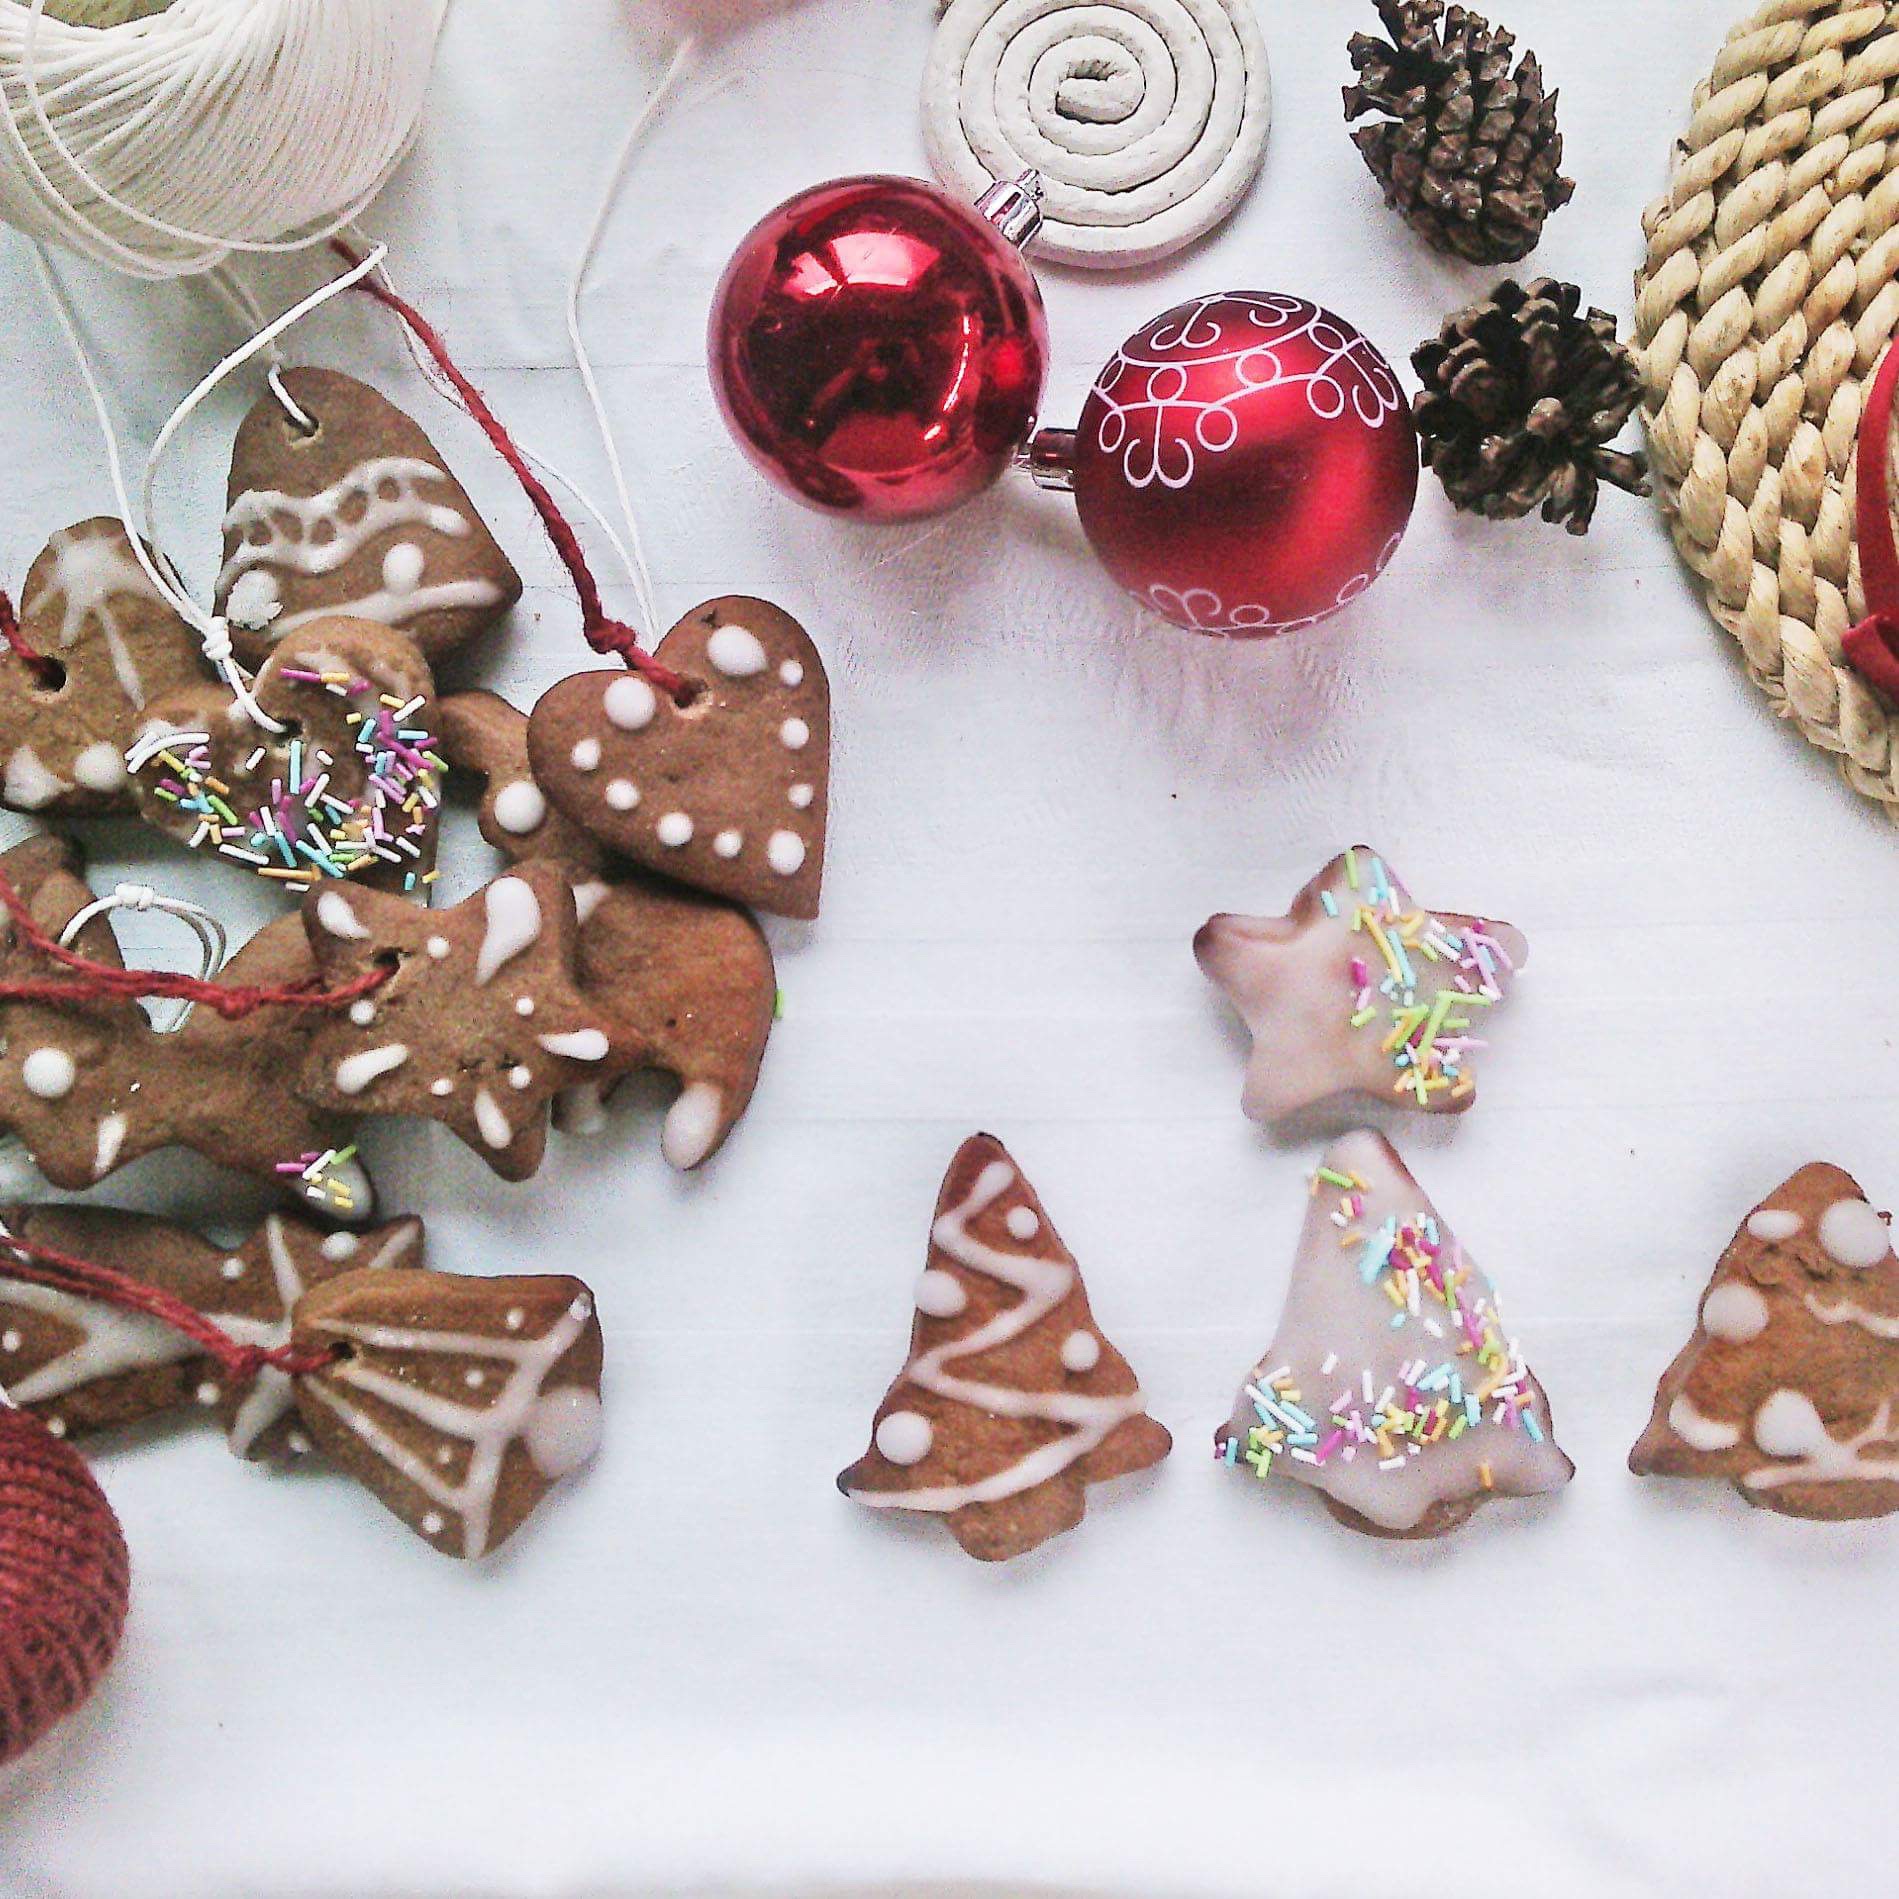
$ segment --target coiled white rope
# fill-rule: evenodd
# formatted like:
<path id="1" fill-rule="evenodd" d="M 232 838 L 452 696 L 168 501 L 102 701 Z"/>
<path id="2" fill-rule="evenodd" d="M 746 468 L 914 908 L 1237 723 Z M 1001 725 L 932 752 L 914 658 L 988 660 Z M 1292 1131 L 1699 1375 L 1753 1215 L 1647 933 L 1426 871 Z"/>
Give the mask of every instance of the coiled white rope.
<path id="1" fill-rule="evenodd" d="M 1168 256 L 1223 221 L 1243 198 L 1262 164 L 1272 109 L 1268 61 L 1252 0 L 948 0 L 933 43 L 923 87 L 923 125 L 931 165 L 945 184 L 973 198 L 995 180 L 1032 168 L 1044 179 L 1043 223 L 1033 248 L 1037 256 L 1101 269 L 1137 265 Z"/>
<path id="2" fill-rule="evenodd" d="M 367 206 L 405 155 L 417 131 L 446 0 L 174 0 L 164 12 L 104 29 L 71 24 L 45 13 L 46 0 L 0 0 L 0 219 L 31 235 L 144 278 L 196 274 L 234 253 L 299 249 L 339 230 Z"/>

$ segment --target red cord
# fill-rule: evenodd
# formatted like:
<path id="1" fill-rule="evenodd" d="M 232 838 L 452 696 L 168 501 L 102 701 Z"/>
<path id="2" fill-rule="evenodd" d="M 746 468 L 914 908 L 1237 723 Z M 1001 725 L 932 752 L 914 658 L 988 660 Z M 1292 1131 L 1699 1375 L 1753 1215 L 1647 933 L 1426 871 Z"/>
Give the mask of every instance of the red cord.
<path id="1" fill-rule="evenodd" d="M 584 636 L 597 653 L 617 657 L 659 690 L 676 697 L 688 682 L 644 651 L 631 627 L 608 617 L 576 532 L 485 399 L 454 362 L 442 337 L 417 309 L 384 283 L 368 276 L 354 286 L 392 310 L 422 344 L 521 485 L 539 515 L 555 551 L 570 576 L 581 606 Z M 332 249 L 353 269 L 361 260 L 342 239 L 332 239 Z"/>
<path id="2" fill-rule="evenodd" d="M 69 982 L 45 978 L 23 978 L 0 981 L 0 1001 L 62 1003 L 155 997 L 181 1000 L 207 1007 L 225 1019 L 240 1019 L 268 1007 L 337 1009 L 374 992 L 390 979 L 394 970 L 380 965 L 332 990 L 317 988 L 315 978 L 284 986 L 232 986 L 179 973 L 113 967 L 64 947 L 32 917 L 24 898 L 4 872 L 0 870 L 0 903 L 11 913 L 22 938 L 36 950 L 83 979 Z"/>
<path id="3" fill-rule="evenodd" d="M 35 650 L 27 641 L 20 627 L 12 600 L 4 590 L 0 590 L 0 637 L 11 651 L 44 683 L 51 683 L 55 676 L 55 663 Z"/>
<path id="4" fill-rule="evenodd" d="M 1893 427 L 1895 390 L 1899 385 L 1899 346 L 1889 346 L 1869 389 L 1857 443 L 1856 526 L 1866 618 L 1846 633 L 1842 643 L 1846 660 L 1863 679 L 1894 700 L 1899 702 L 1899 548 L 1895 548 L 1891 520 L 1890 442 Z"/>

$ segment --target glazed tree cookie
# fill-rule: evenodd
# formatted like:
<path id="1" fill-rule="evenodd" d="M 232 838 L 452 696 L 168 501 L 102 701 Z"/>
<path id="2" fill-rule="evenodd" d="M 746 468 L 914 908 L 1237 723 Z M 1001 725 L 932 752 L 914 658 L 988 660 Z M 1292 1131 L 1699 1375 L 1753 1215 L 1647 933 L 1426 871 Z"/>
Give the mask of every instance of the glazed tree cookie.
<path id="1" fill-rule="evenodd" d="M 1418 907 L 1378 853 L 1360 845 L 1341 853 L 1303 888 L 1284 917 L 1214 916 L 1196 935 L 1193 948 L 1199 965 L 1244 1018 L 1254 1042 L 1241 1102 L 1247 1116 L 1268 1123 L 1349 1097 L 1366 1097 L 1429 1113 L 1462 1113 L 1476 1100 L 1475 1054 L 1485 1046 L 1486 1024 L 1528 955 L 1524 936 L 1507 924 Z"/>
<path id="2" fill-rule="evenodd" d="M 1832 1165 L 1814 1162 L 1798 1170 L 1748 1216 L 1721 1257 L 1701 1303 L 1695 1333 L 1660 1381 L 1652 1420 L 1629 1456 L 1637 1475 L 1726 1478 L 1750 1503 L 1791 1516 L 1834 1520 L 1880 1516 L 1899 1508 L 1899 1271 L 1885 1215 L 1875 1212 L 1851 1175 Z"/>
<path id="3" fill-rule="evenodd" d="M 765 601 L 734 595 L 698 607 L 668 633 L 652 657 L 687 681 L 685 692 L 670 699 L 637 674 L 607 670 L 576 675 L 549 689 L 530 714 L 529 751 L 535 780 L 561 812 L 621 857 L 653 871 L 770 912 L 807 919 L 818 915 L 828 806 L 830 711 L 828 683 L 818 652 L 796 620 Z"/>
<path id="4" fill-rule="evenodd" d="M 216 602 L 246 663 L 260 665 L 275 643 L 321 618 L 340 615 L 373 621 L 405 633 L 432 664 L 508 613 L 522 593 L 519 577 L 421 427 L 373 389 L 336 371 L 294 367 L 281 378 L 291 400 L 315 425 L 303 430 L 273 394 L 261 399 L 240 427 L 234 445 Z"/>
<path id="5" fill-rule="evenodd" d="M 984 1561 L 1022 1554 L 1083 1520 L 1086 1486 L 1156 1465 L 1172 1448 L 1168 1431 L 1147 1414 L 1134 1374 L 1094 1321 L 1076 1263 L 1048 1222 L 1039 1200 L 998 1140 L 979 1134 L 959 1148 L 940 1191 L 926 1269 L 917 1283 L 911 1357 L 877 1409 L 871 1449 L 837 1478 L 840 1491 L 861 1504 L 941 1515 L 965 1552 Z"/>
<path id="6" fill-rule="evenodd" d="M 1389 1143 L 1377 1133 L 1359 1131 L 1337 1140 L 1312 1178 L 1312 1196 L 1279 1329 L 1216 1437 L 1216 1454 L 1230 1466 L 1250 1470 L 1262 1483 L 1281 1476 L 1316 1488 L 1333 1515 L 1353 1529 L 1388 1538 L 1426 1538 L 1458 1528 L 1486 1501 L 1554 1492 L 1569 1482 L 1574 1466 L 1555 1444 L 1548 1400 L 1498 1313 L 1494 1292 Z"/>
<path id="7" fill-rule="evenodd" d="M 84 817 L 133 809 L 124 758 L 150 701 L 205 680 L 198 638 L 152 586 L 119 520 L 100 516 L 55 534 L 29 571 L 21 602 L 22 641 L 45 662 L 37 667 L 12 650 L 0 650 L 0 801 L 13 810 Z"/>

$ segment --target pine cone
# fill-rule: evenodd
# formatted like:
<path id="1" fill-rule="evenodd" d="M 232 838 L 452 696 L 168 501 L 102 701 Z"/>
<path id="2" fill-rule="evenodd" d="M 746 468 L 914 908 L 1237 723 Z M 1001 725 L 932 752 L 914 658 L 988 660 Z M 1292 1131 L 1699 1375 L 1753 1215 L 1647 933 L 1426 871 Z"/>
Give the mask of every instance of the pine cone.
<path id="1" fill-rule="evenodd" d="M 1513 37 L 1460 6 L 1437 0 L 1377 0 L 1390 42 L 1362 33 L 1353 35 L 1347 50 L 1360 81 L 1344 89 L 1345 116 L 1352 120 L 1372 110 L 1388 116 L 1351 134 L 1392 207 L 1434 247 L 1483 264 L 1517 262 L 1537 246 L 1547 216 L 1570 200 L 1574 182 L 1560 175 L 1562 139 L 1556 124 L 1556 94 L 1546 94 L 1538 61 L 1527 52 L 1512 74 Z"/>
<path id="2" fill-rule="evenodd" d="M 1602 481 L 1634 494 L 1648 493 L 1646 457 L 1606 448 L 1628 420 L 1640 400 L 1641 376 L 1630 350 L 1617 341 L 1614 318 L 1597 308 L 1579 315 L 1580 289 L 1544 277 L 1526 286 L 1507 280 L 1488 299 L 1447 318 L 1438 337 L 1419 346 L 1411 360 L 1423 387 L 1413 402 L 1424 462 L 1435 470 L 1456 507 L 1492 518 L 1519 518 L 1540 504 L 1545 521 L 1562 521 L 1575 535 L 1587 532 Z"/>

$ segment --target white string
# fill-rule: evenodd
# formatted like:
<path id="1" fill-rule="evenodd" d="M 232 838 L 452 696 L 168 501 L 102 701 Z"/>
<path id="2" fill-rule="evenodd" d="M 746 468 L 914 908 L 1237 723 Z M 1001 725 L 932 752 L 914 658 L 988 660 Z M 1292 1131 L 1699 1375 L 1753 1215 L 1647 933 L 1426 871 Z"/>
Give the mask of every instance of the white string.
<path id="1" fill-rule="evenodd" d="M 241 333 L 248 335 L 267 327 L 261 303 L 227 262 L 214 267 L 204 274 L 203 281 L 237 318 Z M 285 361 L 274 340 L 264 352 L 267 385 L 287 417 L 296 429 L 307 435 L 315 432 L 316 422 L 291 396 L 283 380 Z"/>
<path id="2" fill-rule="evenodd" d="M 126 909 L 141 913 L 156 910 L 184 921 L 192 930 L 201 948 L 200 980 L 209 981 L 221 970 L 228 953 L 228 937 L 219 918 L 190 900 L 163 895 L 149 885 L 121 883 L 107 896 L 95 897 L 71 917 L 58 936 L 59 947 L 69 949 L 86 926 L 97 917 Z M 169 1032 L 180 1028 L 194 1005 L 187 997 L 168 1022 L 152 1024 Z"/>
<path id="3" fill-rule="evenodd" d="M 46 0 L 0 0 L 0 218 L 28 234 L 145 278 L 201 272 L 233 253 L 291 251 L 322 241 L 360 215 L 405 157 L 417 134 L 444 6 L 436 0 L 179 0 L 148 18 L 103 30 L 44 16 Z"/>

